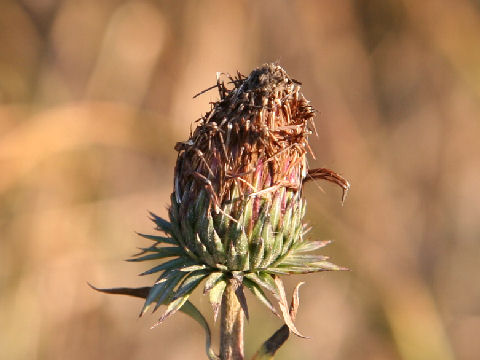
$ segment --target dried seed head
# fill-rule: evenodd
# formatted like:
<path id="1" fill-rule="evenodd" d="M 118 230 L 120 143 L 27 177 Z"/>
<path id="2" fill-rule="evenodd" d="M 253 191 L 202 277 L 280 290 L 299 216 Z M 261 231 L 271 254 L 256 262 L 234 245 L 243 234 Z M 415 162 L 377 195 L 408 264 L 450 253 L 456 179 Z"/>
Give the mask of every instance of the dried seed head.
<path id="1" fill-rule="evenodd" d="M 203 190 L 207 189 L 213 209 L 217 212 L 227 202 L 236 200 L 235 209 L 228 215 L 239 215 L 241 199 L 256 198 L 257 205 L 261 199 L 273 199 L 282 188 L 297 193 L 301 192 L 302 183 L 307 174 L 306 159 L 307 145 L 307 137 L 311 132 L 314 110 L 300 92 L 300 85 L 289 77 L 280 66 L 273 64 L 267 64 L 255 70 L 246 78 L 241 75 L 230 79 L 235 87 L 228 91 L 223 83 L 218 83 L 221 99 L 213 105 L 212 110 L 204 116 L 188 141 L 177 144 L 176 148 L 179 152 L 175 174 L 175 190 L 177 202 L 181 203 L 184 196 L 187 204 Z"/>
<path id="2" fill-rule="evenodd" d="M 142 313 L 153 303 L 168 303 L 168 308 L 161 320 L 181 308 L 195 288 L 206 278 L 205 289 L 216 312 L 227 282 L 231 279 L 248 288 L 275 313 L 275 308 L 264 294 L 264 289 L 272 292 L 279 302 L 282 315 L 290 330 L 298 334 L 288 313 L 285 294 L 278 274 L 304 273 L 341 269 L 320 255 L 304 254 L 325 246 L 327 242 L 305 241 L 303 220 L 306 202 L 302 198 L 302 186 L 305 181 L 315 178 L 333 181 L 346 190 L 349 185 L 342 177 L 328 169 L 308 170 L 306 156 L 309 149 L 307 137 L 314 130 L 313 117 L 315 112 L 300 91 L 300 83 L 290 78 L 282 68 L 275 64 L 267 64 L 255 69 L 247 78 L 238 73 L 236 77 L 228 77 L 228 83 L 216 80 L 220 98 L 199 122 L 197 127 L 187 141 L 176 143 L 178 153 L 168 222 L 152 213 L 152 219 L 166 236 L 140 235 L 157 243 L 145 249 L 130 261 L 140 261 L 175 257 L 171 260 L 159 264 L 142 274 L 162 273 L 148 294 Z"/>
<path id="3" fill-rule="evenodd" d="M 298 242 L 302 240 L 302 220 L 304 212 L 304 202 L 301 197 L 302 184 L 307 174 L 306 154 L 308 149 L 307 136 L 312 132 L 314 111 L 300 91 L 299 83 L 291 79 L 281 67 L 275 64 L 267 64 L 256 69 L 246 78 L 241 75 L 229 78 L 234 87 L 230 90 L 219 80 L 218 87 L 221 98 L 200 121 L 192 136 L 185 142 L 177 143 L 176 148 L 179 153 L 175 171 L 175 190 L 172 199 L 171 222 L 177 224 L 179 233 L 183 231 L 183 246 L 209 266 L 223 265 L 229 270 L 251 271 L 257 269 L 266 269 L 280 260 Z M 189 231 L 197 232 L 199 236 L 194 238 Z"/>

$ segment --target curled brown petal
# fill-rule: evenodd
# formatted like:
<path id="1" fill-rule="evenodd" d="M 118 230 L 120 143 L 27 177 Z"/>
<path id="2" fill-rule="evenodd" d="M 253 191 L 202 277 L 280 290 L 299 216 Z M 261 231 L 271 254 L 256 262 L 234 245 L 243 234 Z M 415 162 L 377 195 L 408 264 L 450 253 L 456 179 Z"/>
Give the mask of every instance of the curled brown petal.
<path id="1" fill-rule="evenodd" d="M 334 183 L 342 188 L 343 192 L 342 197 L 342 204 L 346 197 L 347 193 L 350 188 L 350 183 L 343 177 L 339 174 L 330 169 L 324 168 L 317 168 L 315 169 L 309 169 L 307 176 L 303 179 L 303 184 L 311 180 L 317 180 L 315 179 L 325 180 Z"/>

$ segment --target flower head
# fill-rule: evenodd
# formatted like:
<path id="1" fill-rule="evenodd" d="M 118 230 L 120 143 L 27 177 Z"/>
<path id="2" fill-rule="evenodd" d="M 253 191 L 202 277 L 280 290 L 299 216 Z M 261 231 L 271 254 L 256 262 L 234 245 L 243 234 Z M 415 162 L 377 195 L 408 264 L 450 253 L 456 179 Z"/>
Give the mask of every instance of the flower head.
<path id="1" fill-rule="evenodd" d="M 220 98 L 208 113 L 198 121 L 198 125 L 187 141 L 177 143 L 178 158 L 175 169 L 174 188 L 169 209 L 169 221 L 152 214 L 152 219 L 164 235 L 140 235 L 156 242 L 153 246 L 146 248 L 130 261 L 156 261 L 155 266 L 143 274 L 160 274 L 149 292 L 142 313 L 153 303 L 169 305 L 161 321 L 182 307 L 194 289 L 205 279 L 205 289 L 216 312 L 228 280 L 235 279 L 240 290 L 245 286 L 273 311 L 278 312 L 263 291 L 271 292 L 278 301 L 283 318 L 292 331 L 297 332 L 286 311 L 285 296 L 279 275 L 341 269 L 321 256 L 310 252 L 324 246 L 326 242 L 310 241 L 305 238 L 306 229 L 303 220 L 306 202 L 302 197 L 302 185 L 311 178 L 318 178 L 333 181 L 347 190 L 349 185 L 341 176 L 327 169 L 308 170 L 306 157 L 309 150 L 308 137 L 314 130 L 313 118 L 316 113 L 300 91 L 300 83 L 290 78 L 282 68 L 275 64 L 266 64 L 254 70 L 249 76 L 228 77 L 233 88 L 227 89 L 228 83 L 216 80 Z M 241 303 L 246 307 L 242 292 L 238 291 Z M 157 262 L 167 258 L 172 258 L 167 261 Z"/>

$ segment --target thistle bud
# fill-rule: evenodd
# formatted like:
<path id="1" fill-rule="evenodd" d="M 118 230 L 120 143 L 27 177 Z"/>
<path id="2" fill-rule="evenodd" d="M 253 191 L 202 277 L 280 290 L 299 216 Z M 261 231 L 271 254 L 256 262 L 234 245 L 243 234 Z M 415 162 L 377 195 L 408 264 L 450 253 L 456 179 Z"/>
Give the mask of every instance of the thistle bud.
<path id="1" fill-rule="evenodd" d="M 198 121 L 198 125 L 187 141 L 177 143 L 175 148 L 178 152 L 168 221 L 152 214 L 153 220 L 165 236 L 141 235 L 157 242 L 152 247 L 144 249 L 133 261 L 153 260 L 174 257 L 170 260 L 159 264 L 143 274 L 161 273 L 156 283 L 150 290 L 142 314 L 152 303 L 169 305 L 161 320 L 178 310 L 202 281 L 206 280 L 205 291 L 216 311 L 227 281 L 236 278 L 240 287 L 246 287 L 274 312 L 275 308 L 263 291 L 270 291 L 278 300 L 285 322 L 296 332 L 285 308 L 283 287 L 277 275 L 341 269 L 320 255 L 304 254 L 324 246 L 327 242 L 307 241 L 304 236 L 306 231 L 303 221 L 306 203 L 302 196 L 303 183 L 313 177 L 333 181 L 347 189 L 349 184 L 334 172 L 324 169 L 308 170 L 306 157 L 309 147 L 307 139 L 314 129 L 313 119 L 315 112 L 300 91 L 300 83 L 290 78 L 282 68 L 275 64 L 266 64 L 256 69 L 248 76 L 228 77 L 231 88 L 217 78 L 217 86 L 220 98 L 206 115 Z"/>

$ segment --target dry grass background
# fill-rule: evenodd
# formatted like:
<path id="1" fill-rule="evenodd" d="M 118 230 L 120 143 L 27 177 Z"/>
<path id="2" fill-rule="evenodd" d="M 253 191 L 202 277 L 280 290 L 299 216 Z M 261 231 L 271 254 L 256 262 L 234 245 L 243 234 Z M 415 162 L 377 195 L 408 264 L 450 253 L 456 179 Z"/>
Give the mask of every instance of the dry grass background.
<path id="1" fill-rule="evenodd" d="M 293 77 L 303 82 L 305 95 L 319 111 L 317 122 L 319 136 L 311 141 L 317 157 L 310 166 L 328 166 L 347 176 L 353 185 L 345 206 L 341 207 L 339 190 L 327 184 L 308 184 L 308 219 L 314 227 L 313 238 L 337 240 L 325 252 L 353 271 L 306 276 L 297 326 L 314 340 L 290 339 L 277 359 L 333 359 L 469 360 L 480 359 L 480 224 L 480 2 L 472 0 L 238 1 L 2 0 L 0 10 L 0 359 L 203 359 L 203 335 L 199 326 L 180 313 L 155 330 L 148 329 L 157 316 L 135 319 L 142 303 L 136 299 L 103 296 L 88 289 L 86 280 L 101 286 L 150 284 L 151 280 L 136 277 L 145 265 L 121 263 L 143 243 L 133 232 L 153 229 L 145 214 L 147 209 L 164 214 L 172 187 L 175 141 L 187 139 L 190 124 L 209 108 L 208 102 L 217 98 L 213 91 L 193 100 L 194 93 L 214 84 L 216 71 L 247 73 L 264 62 L 278 60 Z M 281 324 L 259 305 L 251 301 L 253 318 L 247 326 L 247 350 L 249 354 Z M 205 299 L 198 295 L 193 300 L 212 318 Z M 301 278 L 288 280 L 289 290 Z"/>

